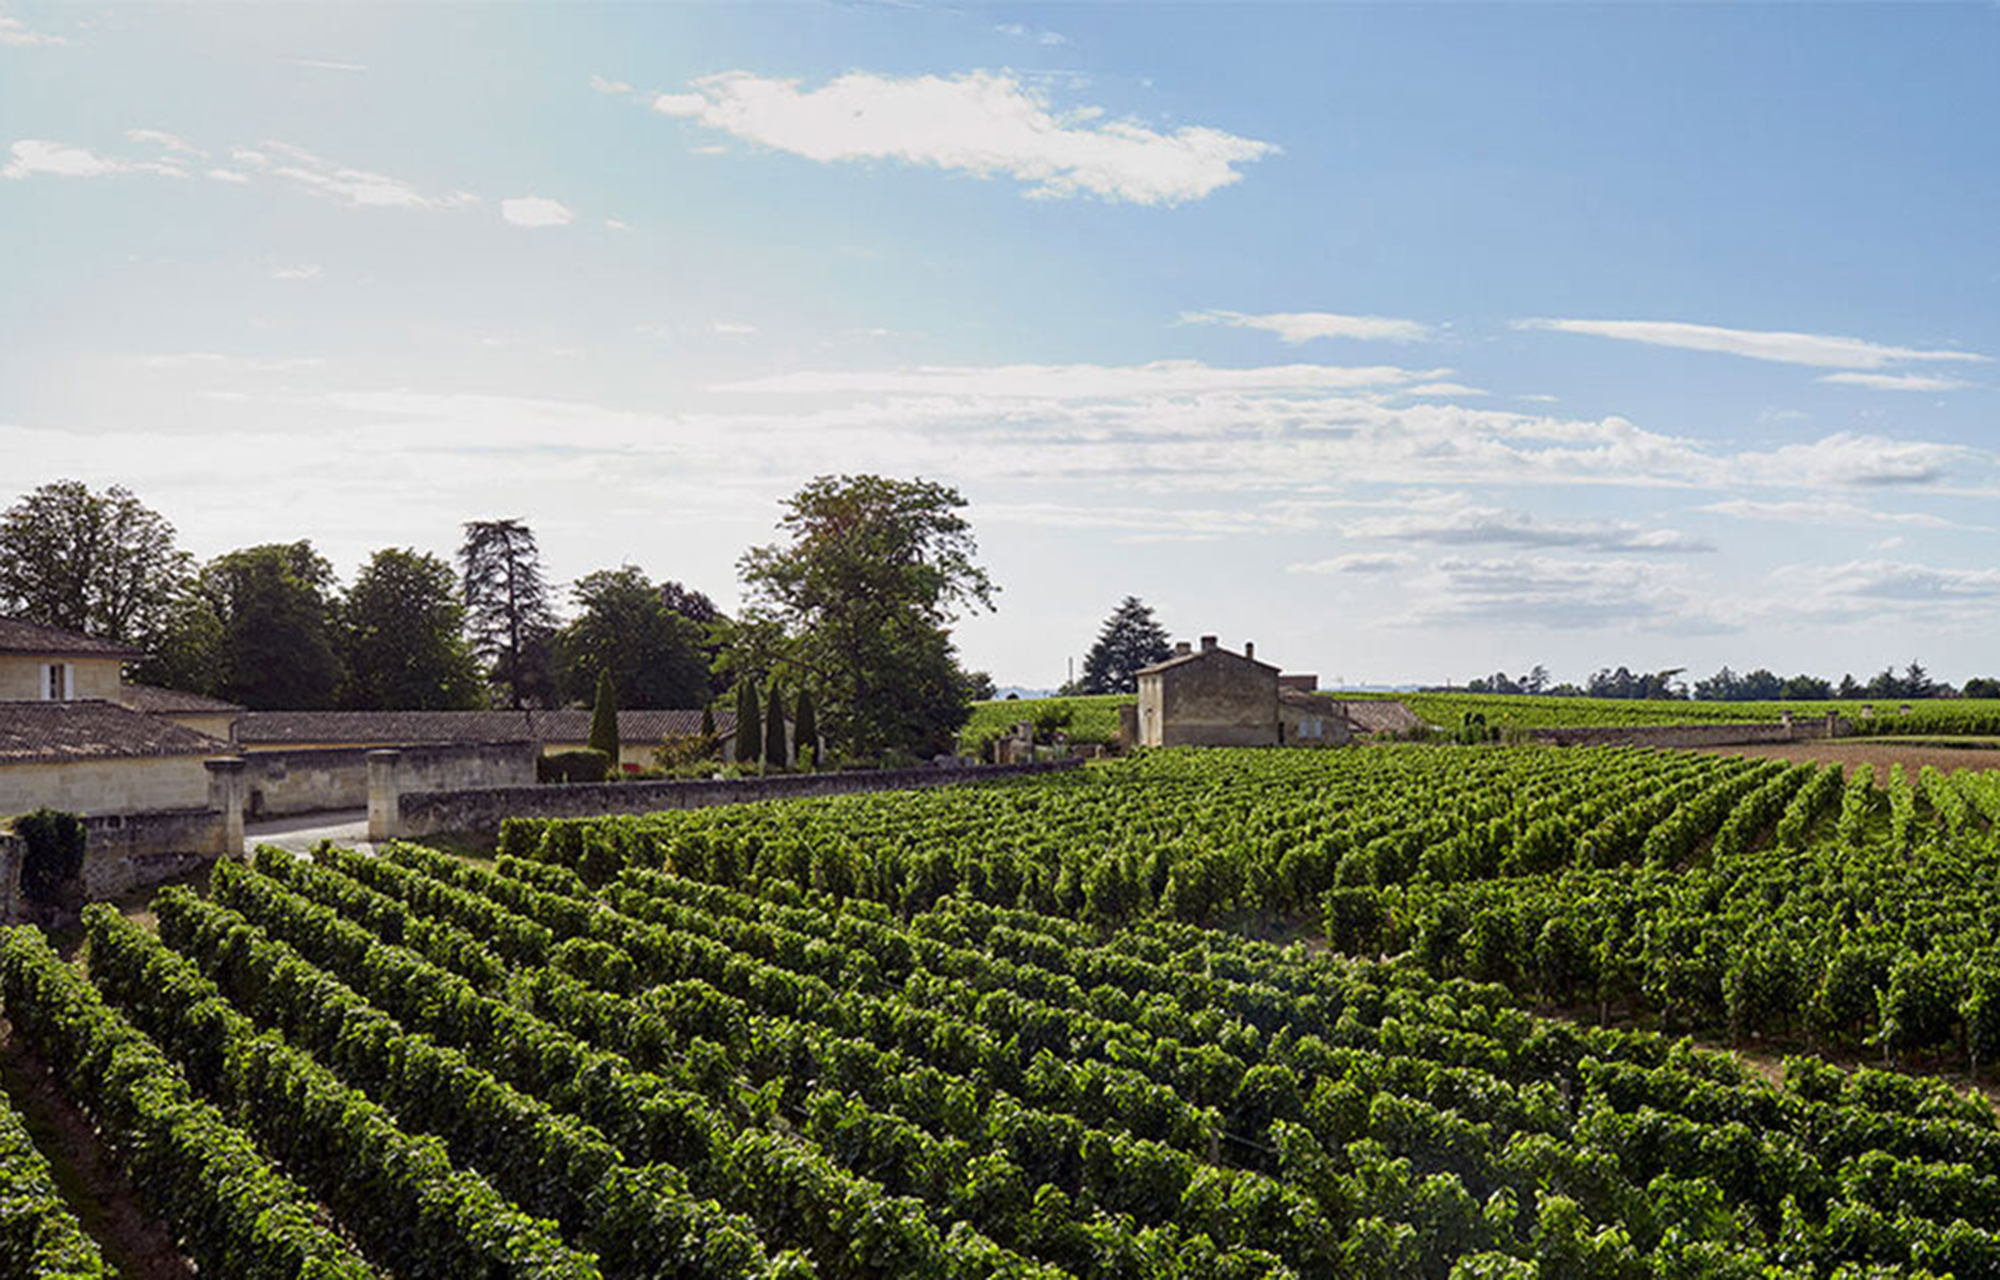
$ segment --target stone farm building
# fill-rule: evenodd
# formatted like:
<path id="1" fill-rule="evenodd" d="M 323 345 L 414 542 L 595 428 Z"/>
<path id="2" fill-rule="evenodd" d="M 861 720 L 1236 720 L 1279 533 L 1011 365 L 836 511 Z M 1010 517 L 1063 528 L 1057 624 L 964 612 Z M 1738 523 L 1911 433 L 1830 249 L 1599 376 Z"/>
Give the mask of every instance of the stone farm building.
<path id="1" fill-rule="evenodd" d="M 1390 701 L 1339 701 L 1317 694 L 1317 678 L 1310 675 L 1281 675 L 1279 668 L 1256 659 L 1254 645 L 1247 641 L 1241 654 L 1220 647 L 1215 636 L 1203 636 L 1198 648 L 1181 641 L 1172 657 L 1138 672 L 1138 699 L 1122 731 L 1126 741 L 1143 746 L 1335 746 L 1378 733 L 1405 735 L 1421 725 L 1402 703 Z"/>

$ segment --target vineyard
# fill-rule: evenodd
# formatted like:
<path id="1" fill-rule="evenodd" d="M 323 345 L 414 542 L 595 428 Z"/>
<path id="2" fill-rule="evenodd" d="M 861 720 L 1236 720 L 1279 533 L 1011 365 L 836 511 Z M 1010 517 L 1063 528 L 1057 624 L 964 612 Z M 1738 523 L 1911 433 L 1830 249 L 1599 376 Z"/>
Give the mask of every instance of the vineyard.
<path id="1" fill-rule="evenodd" d="M 1850 776 L 1814 765 L 1626 749 L 1388 747 L 1341 752 L 1173 751 L 1020 782 L 589 820 L 509 822 L 490 865 L 407 845 L 219 864 L 206 893 L 161 891 L 150 927 L 94 906 L 76 964 L 26 928 L 0 934 L 0 995 L 14 1036 L 53 1070 L 201 1273 L 237 1277 L 1406 1277 L 2000 1277 L 2000 1120 L 1989 1105 L 1913 1068 L 1980 1069 L 2000 1046 L 2000 775 Z M 109 1274 L 11 1117 L 0 1112 L 0 1273 L 65 1277 Z M 1777 1082 L 1675 1034 L 1687 1030 L 1791 1049 Z M 1836 1069 L 1816 1049 L 1903 1069 Z"/>
<path id="2" fill-rule="evenodd" d="M 1326 696 L 1343 700 L 1397 699 L 1426 723 L 1450 730 L 1460 726 L 1469 714 L 1481 715 L 1487 725 L 1503 730 L 1727 723 L 1775 722 L 1788 712 L 1801 721 L 1824 718 L 1830 711 L 1848 720 L 1854 733 L 1909 735 L 2000 735 L 2000 700 L 1956 699 L 1914 702 L 1908 715 L 1900 714 L 1902 703 L 1893 701 L 1728 702 L 1444 693 L 1361 693 L 1329 691 Z M 980 703 L 960 737 L 967 750 L 1004 733 L 1016 722 L 1055 714 L 1075 742 L 1112 742 L 1118 735 L 1118 706 L 1136 701 L 1131 695 L 1100 695 Z M 1863 718 L 1861 707 L 1873 707 L 1874 715 Z"/>

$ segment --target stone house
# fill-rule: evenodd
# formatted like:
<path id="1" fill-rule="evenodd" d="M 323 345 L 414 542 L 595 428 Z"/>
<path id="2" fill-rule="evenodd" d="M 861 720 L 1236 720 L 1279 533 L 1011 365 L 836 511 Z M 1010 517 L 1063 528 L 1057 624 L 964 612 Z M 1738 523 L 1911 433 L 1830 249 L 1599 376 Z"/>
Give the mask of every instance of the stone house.
<path id="1" fill-rule="evenodd" d="M 1150 747 L 1193 746 L 1272 746 L 1282 742 L 1278 694 L 1279 668 L 1255 659 L 1254 645 L 1247 642 L 1241 655 L 1220 647 L 1215 636 L 1202 636 L 1198 651 L 1185 642 L 1178 643 L 1173 657 L 1138 671 L 1137 744 Z"/>
<path id="2" fill-rule="evenodd" d="M 1355 727 L 1338 704 L 1317 694 L 1290 688 L 1282 688 L 1277 693 L 1282 745 L 1308 747 L 1347 745 L 1354 739 Z"/>

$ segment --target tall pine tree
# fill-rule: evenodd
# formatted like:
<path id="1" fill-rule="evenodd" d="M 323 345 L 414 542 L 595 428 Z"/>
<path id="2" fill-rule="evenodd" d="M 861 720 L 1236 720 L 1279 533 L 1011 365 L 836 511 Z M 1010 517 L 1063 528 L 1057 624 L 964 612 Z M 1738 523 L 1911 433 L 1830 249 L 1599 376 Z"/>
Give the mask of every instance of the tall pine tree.
<path id="1" fill-rule="evenodd" d="M 761 728 L 757 693 L 753 682 L 747 678 L 738 682 L 736 711 L 737 717 L 734 757 L 737 763 L 746 764 L 756 761 L 761 753 Z"/>
<path id="2" fill-rule="evenodd" d="M 489 682 L 502 689 L 506 704 L 514 708 L 553 703 L 554 693 L 548 658 L 556 621 L 532 529 L 517 519 L 466 522 L 460 561 L 468 628 L 475 654 L 487 665 Z"/>
<path id="3" fill-rule="evenodd" d="M 763 760 L 766 768 L 782 770 L 787 764 L 787 749 L 785 719 L 783 712 L 784 701 L 778 680 L 774 677 L 770 683 L 765 704 L 765 735 Z"/>
<path id="4" fill-rule="evenodd" d="M 600 672 L 588 741 L 588 747 L 606 754 L 609 771 L 613 774 L 619 773 L 621 737 L 619 732 L 616 685 L 609 670 Z"/>
<path id="5" fill-rule="evenodd" d="M 809 690 L 802 688 L 798 696 L 795 715 L 793 733 L 795 756 L 801 767 L 817 767 L 819 763 L 819 746 L 816 713 Z"/>
<path id="6" fill-rule="evenodd" d="M 1086 657 L 1082 691 L 1089 694 L 1133 693 L 1137 691 L 1137 672 L 1145 667 L 1165 660 L 1173 654 L 1168 633 L 1155 619 L 1152 610 L 1136 597 L 1127 596 L 1105 623 L 1096 642 Z"/>

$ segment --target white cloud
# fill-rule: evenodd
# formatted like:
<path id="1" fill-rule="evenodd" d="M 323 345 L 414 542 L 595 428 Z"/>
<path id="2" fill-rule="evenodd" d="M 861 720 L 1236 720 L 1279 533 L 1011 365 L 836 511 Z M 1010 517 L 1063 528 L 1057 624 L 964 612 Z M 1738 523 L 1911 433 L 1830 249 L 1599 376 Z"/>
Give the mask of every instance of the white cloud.
<path id="1" fill-rule="evenodd" d="M 624 95 L 629 94 L 633 91 L 633 87 L 630 83 L 606 78 L 593 73 L 589 78 L 590 86 L 597 92 L 612 95 Z"/>
<path id="2" fill-rule="evenodd" d="M 127 131 L 125 136 L 131 141 L 141 143 L 150 143 L 170 152 L 205 158 L 208 153 L 194 146 L 178 136 L 158 130 L 133 128 Z"/>
<path id="3" fill-rule="evenodd" d="M 1171 205 L 1202 198 L 1242 177 L 1239 166 L 1275 153 L 1276 145 L 1194 125 L 1164 134 L 1136 121 L 1107 119 L 1096 109 L 1057 111 L 1042 92 L 1006 72 L 975 71 L 955 76 L 926 75 L 902 79 L 851 71 L 814 90 L 801 90 L 799 82 L 735 71 L 698 79 L 687 92 L 657 95 L 654 110 L 817 161 L 888 160 L 966 172 L 983 178 L 1004 174 L 1028 183 L 1031 198 L 1066 198 L 1086 195 L 1147 205 Z"/>
<path id="4" fill-rule="evenodd" d="M 298 146 L 275 140 L 265 140 L 255 149 L 236 149 L 231 153 L 236 162 L 260 168 L 306 192 L 358 208 L 452 208 L 480 203 L 477 196 L 464 191 L 443 195 L 427 195 L 403 180 L 336 164 Z"/>
<path id="5" fill-rule="evenodd" d="M 249 185 L 252 181 L 250 176 L 239 171 L 222 168 L 212 168 L 206 172 L 206 176 L 210 179 L 234 185 Z"/>
<path id="6" fill-rule="evenodd" d="M 2000 569 L 1941 568 L 1901 562 L 1872 560 L 1816 568 L 1811 571 L 1827 596 L 1910 602 L 1979 600 L 1988 601 L 2000 600 Z"/>
<path id="7" fill-rule="evenodd" d="M 1105 399 L 1221 393 L 1346 391 L 1420 383 L 1449 373 L 1442 369 L 1416 371 L 1387 366 L 1352 367 L 1311 364 L 1226 369 L 1194 361 L 1160 361 L 1135 366 L 1071 365 L 929 366 L 887 371 L 807 371 L 721 385 L 718 391 L 801 394 L 839 393 L 985 396 L 1000 399 Z"/>
<path id="8" fill-rule="evenodd" d="M 532 228 L 538 228 L 567 225 L 575 219 L 574 211 L 556 200 L 538 196 L 524 196 L 504 199 L 500 205 L 503 219 L 513 225 Z"/>
<path id="9" fill-rule="evenodd" d="M 272 279 L 284 281 L 299 281 L 317 279 L 322 275 L 322 268 L 317 264 L 298 264 L 300 265 L 279 267 L 272 271 Z"/>
<path id="10" fill-rule="evenodd" d="M 1411 562 L 1411 556 L 1399 553 L 1356 552 L 1317 561 L 1294 563 L 1286 566 L 1287 573 L 1324 575 L 1337 574 L 1386 574 L 1403 571 Z"/>
<path id="11" fill-rule="evenodd" d="M 1822 376 L 1818 381 L 1831 384 L 1856 386 L 1874 390 L 1924 392 L 1940 392 L 1964 389 L 1974 384 L 1954 378 L 1911 374 L 1904 375 L 1854 372 L 1849 371 Z"/>
<path id="12" fill-rule="evenodd" d="M 1563 319 L 1527 319 L 1514 322 L 1516 328 L 1583 334 L 1653 345 L 1735 355 L 1758 360 L 1836 369 L 1872 370 L 1899 363 L 1915 361 L 1984 362 L 1988 356 L 1953 350 L 1924 350 L 1878 344 L 1857 338 L 1779 331 L 1753 331 L 1682 322 Z"/>
<path id="13" fill-rule="evenodd" d="M 720 335 L 733 336 L 745 336 L 754 334 L 758 331 L 756 326 L 747 323 L 728 321 L 715 321 L 710 327 L 712 332 Z"/>
<path id="14" fill-rule="evenodd" d="M 1183 312 L 1179 318 L 1182 324 L 1215 325 L 1259 330 L 1275 334 L 1283 342 L 1294 345 L 1325 338 L 1344 338 L 1401 342 L 1423 341 L 1431 336 L 1427 326 L 1411 320 L 1317 312 L 1250 314 L 1224 310 Z"/>
<path id="15" fill-rule="evenodd" d="M 1416 600 L 1401 622 L 1426 626 L 1478 625 L 1559 630 L 1625 629 L 1695 635 L 1741 628 L 1683 573 L 1646 562 L 1560 559 L 1538 556 L 1500 558 L 1447 557 L 1408 581 Z"/>
<path id="16" fill-rule="evenodd" d="M 1484 397 L 1491 394 L 1486 390 L 1454 382 L 1432 382 L 1406 388 L 1397 394 L 1407 396 L 1445 398 L 1469 398 Z"/>
<path id="17" fill-rule="evenodd" d="M 630 224 L 615 218 L 607 218 L 603 220 L 603 225 L 608 229 L 619 231 L 628 231 L 632 229 Z"/>
<path id="18" fill-rule="evenodd" d="M 1533 514 L 1477 505 L 1458 492 L 1417 499 L 1402 513 L 1354 521 L 1342 527 L 1345 536 L 1446 545 L 1505 545 L 1639 553 L 1681 553 L 1714 551 L 1709 542 L 1673 529 L 1646 529 L 1624 522 L 1543 520 Z"/>
<path id="19" fill-rule="evenodd" d="M 1952 465 L 1969 459 L 1971 451 L 1961 446 L 1927 442 L 1899 441 L 1877 436 L 1842 432 L 1805 444 L 1788 445 L 1767 452 L 1739 455 L 1738 465 L 1768 482 L 1808 485 L 1878 486 L 1926 484 L 1943 479 Z"/>
<path id="20" fill-rule="evenodd" d="M 136 357 L 137 363 L 146 368 L 158 370 L 202 369 L 251 372 L 286 372 L 323 367 L 327 363 L 324 357 L 295 357 L 273 358 L 247 357 L 211 351 L 181 352 L 147 354 Z"/>
<path id="21" fill-rule="evenodd" d="M 1018 39 L 1028 40 L 1045 47 L 1061 46 L 1069 43 L 1068 38 L 1052 30 L 1036 28 L 1019 23 L 1000 23 L 993 26 L 994 32 Z"/>
<path id="22" fill-rule="evenodd" d="M 33 31 L 27 28 L 23 20 L 0 14 L 0 47 L 60 46 L 68 44 L 67 38 Z"/>
<path id="23" fill-rule="evenodd" d="M 289 58 L 283 60 L 286 64 L 311 69 L 328 70 L 346 73 L 364 73 L 369 69 L 365 64 L 343 61 L 306 58 Z"/>
<path id="24" fill-rule="evenodd" d="M 13 142 L 10 147 L 11 160 L 0 168 L 0 178 L 20 180 L 38 176 L 73 178 L 88 178 L 130 173 L 145 173 L 180 178 L 188 176 L 184 169 L 169 163 L 134 161 L 100 155 L 85 148 L 47 140 L 26 139 Z"/>
<path id="25" fill-rule="evenodd" d="M 1731 499 L 1700 506 L 1700 511 L 1740 518 L 1785 523 L 1843 525 L 1889 524 L 1940 529 L 1970 529 L 1975 527 L 1920 513 L 1878 511 L 1850 502 L 1833 499 L 1766 501 Z"/>

